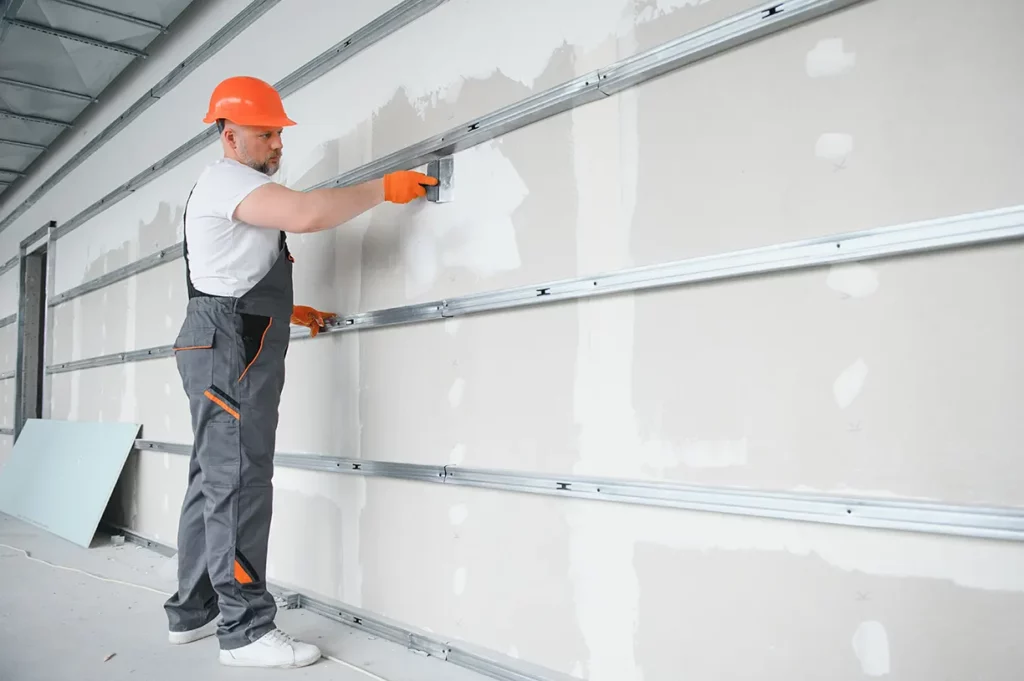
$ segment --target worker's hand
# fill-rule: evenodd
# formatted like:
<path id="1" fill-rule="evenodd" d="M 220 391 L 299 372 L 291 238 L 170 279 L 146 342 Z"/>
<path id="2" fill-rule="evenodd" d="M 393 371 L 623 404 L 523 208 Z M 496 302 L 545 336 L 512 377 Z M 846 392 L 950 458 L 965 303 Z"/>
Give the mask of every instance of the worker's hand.
<path id="1" fill-rule="evenodd" d="M 315 337 L 318 333 L 325 325 L 325 321 L 337 317 L 336 313 L 318 311 L 314 308 L 308 306 L 294 305 L 290 323 L 297 325 L 309 327 L 311 337 Z"/>
<path id="2" fill-rule="evenodd" d="M 438 179 L 418 172 L 402 170 L 390 173 L 384 176 L 383 180 L 385 201 L 396 203 L 407 203 L 417 198 L 425 196 L 426 192 L 425 185 L 437 185 Z"/>

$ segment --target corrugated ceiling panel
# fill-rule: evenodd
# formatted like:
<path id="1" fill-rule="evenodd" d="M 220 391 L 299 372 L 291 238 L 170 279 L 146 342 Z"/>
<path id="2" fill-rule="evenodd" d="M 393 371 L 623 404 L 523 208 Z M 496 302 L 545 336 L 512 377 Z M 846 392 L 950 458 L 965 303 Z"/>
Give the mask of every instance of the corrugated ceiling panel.
<path id="1" fill-rule="evenodd" d="M 83 93 L 98 94 L 116 75 L 133 61 L 133 56 L 45 34 L 11 25 L 5 40 L 0 45 L 0 76 Z"/>
<path id="2" fill-rule="evenodd" d="M 0 142 L 0 167 L 20 170 L 24 170 L 42 151 L 19 146 L 8 145 Z"/>
<path id="3" fill-rule="evenodd" d="M 145 1 L 135 0 L 88 0 L 89 4 L 132 15 L 167 26 L 183 10 L 189 5 L 190 0 L 149 0 Z"/>
<path id="4" fill-rule="evenodd" d="M 120 44 L 142 50 L 160 33 L 153 29 L 75 7 L 61 4 L 53 0 L 26 0 L 18 14 L 17 18 L 75 33 L 107 42 Z"/>
<path id="5" fill-rule="evenodd" d="M 0 116 L 0 137 L 28 143 L 41 144 L 46 145 L 53 141 L 63 130 L 61 127 L 9 118 Z"/>
<path id="6" fill-rule="evenodd" d="M 0 83 L 0 108 L 19 113 L 38 116 L 71 122 L 90 102 L 47 93 L 3 83 Z"/>

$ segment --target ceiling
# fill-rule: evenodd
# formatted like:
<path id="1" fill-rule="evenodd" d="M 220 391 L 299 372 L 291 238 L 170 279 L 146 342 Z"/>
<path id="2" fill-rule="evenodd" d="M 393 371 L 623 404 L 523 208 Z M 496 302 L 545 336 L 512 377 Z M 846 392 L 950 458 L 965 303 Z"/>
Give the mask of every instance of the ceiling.
<path id="1" fill-rule="evenodd" d="M 72 128 L 80 115 L 127 66 L 147 56 L 145 50 L 193 0 L 0 0 L 0 195 L 24 177 L 30 165 L 63 133 Z"/>

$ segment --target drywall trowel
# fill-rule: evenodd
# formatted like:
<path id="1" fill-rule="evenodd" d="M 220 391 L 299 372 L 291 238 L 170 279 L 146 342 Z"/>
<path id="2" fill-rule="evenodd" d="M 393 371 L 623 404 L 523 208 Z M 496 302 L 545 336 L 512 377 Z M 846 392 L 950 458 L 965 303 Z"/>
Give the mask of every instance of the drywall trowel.
<path id="1" fill-rule="evenodd" d="M 426 198 L 430 201 L 439 203 L 444 202 L 449 202 L 453 200 L 453 182 L 454 160 L 453 156 L 447 156 L 429 161 L 426 175 L 438 178 L 438 185 L 426 186 Z"/>

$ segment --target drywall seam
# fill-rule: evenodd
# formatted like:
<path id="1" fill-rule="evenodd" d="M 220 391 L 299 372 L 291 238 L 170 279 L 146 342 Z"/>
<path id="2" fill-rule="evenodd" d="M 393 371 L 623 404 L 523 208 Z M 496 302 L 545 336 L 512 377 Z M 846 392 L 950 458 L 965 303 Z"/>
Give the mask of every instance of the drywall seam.
<path id="1" fill-rule="evenodd" d="M 962 247 L 1002 243 L 1024 239 L 1024 205 L 857 232 L 829 236 L 604 273 L 580 278 L 467 295 L 449 299 L 361 313 L 331 321 L 319 337 L 341 332 L 421 322 L 447 320 L 457 315 L 474 314 L 609 295 L 799 270 L 846 262 L 890 258 Z M 165 345 L 58 363 L 46 367 L 46 374 L 58 373 L 171 356 L 173 347 Z M 866 376 L 866 365 L 851 366 L 852 376 L 841 378 L 837 383 L 836 400 L 843 406 L 846 399 L 852 401 Z M 299 329 L 292 334 L 293 341 L 309 337 Z"/>
<path id="2" fill-rule="evenodd" d="M 77 152 L 13 210 L 0 221 L 0 232 L 7 228 L 105 143 L 126 127 L 161 97 L 169 92 L 193 71 L 209 59 L 272 7 L 281 0 L 254 0 L 155 85 Z"/>

